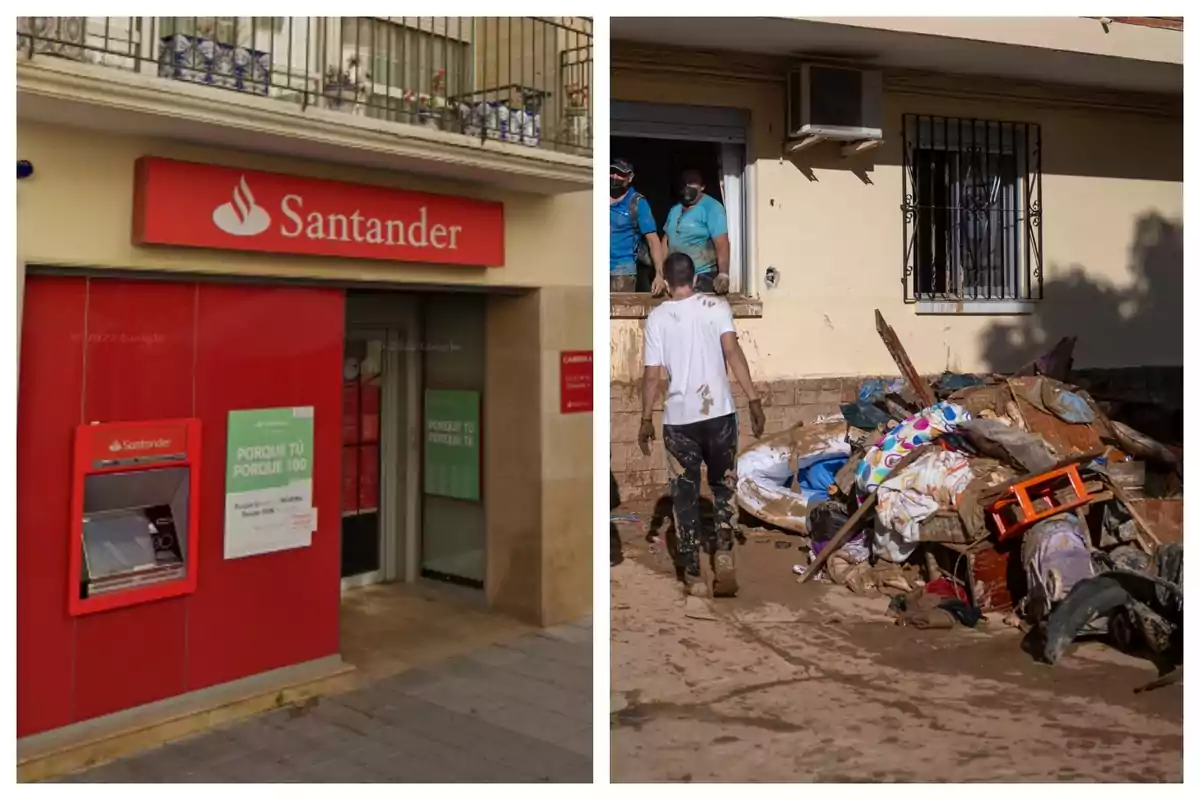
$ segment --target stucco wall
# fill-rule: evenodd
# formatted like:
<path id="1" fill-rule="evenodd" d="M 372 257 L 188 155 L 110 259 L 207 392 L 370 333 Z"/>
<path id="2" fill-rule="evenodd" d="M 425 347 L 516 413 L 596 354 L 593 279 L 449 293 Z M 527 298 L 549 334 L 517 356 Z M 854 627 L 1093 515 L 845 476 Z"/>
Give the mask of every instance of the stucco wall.
<path id="1" fill-rule="evenodd" d="M 1078 334 L 1077 364 L 1095 367 L 1182 364 L 1182 251 L 1183 153 L 1182 120 L 1079 102 L 1073 92 L 1062 104 L 997 95 L 971 97 L 969 83 L 953 91 L 887 90 L 884 105 L 885 145 L 854 160 L 843 160 L 835 147 L 822 145 L 791 158 L 783 155 L 784 83 L 780 80 L 723 79 L 712 73 L 676 74 L 617 65 L 612 76 L 613 99 L 743 107 L 752 118 L 747 157 L 753 166 L 752 227 L 748 242 L 754 271 L 758 276 L 774 265 L 782 281 L 773 291 L 760 288 L 763 318 L 738 320 L 739 332 L 756 381 L 892 373 L 896 369 L 874 330 L 873 310 L 879 308 L 897 332 L 919 371 L 1007 369 L 1067 334 Z M 1042 125 L 1045 298 L 1029 316 L 919 316 L 903 299 L 902 143 L 901 124 L 904 112 L 1033 123 Z M 640 376 L 641 321 L 612 321 L 612 380 L 633 381 Z"/>
<path id="2" fill-rule="evenodd" d="M 107 267 L 425 283 L 449 283 L 533 287 L 553 285 L 591 286 L 590 259 L 579 257 L 590 252 L 591 192 L 546 197 L 400 174 L 133 136 L 119 136 L 20 120 L 17 129 L 17 157 L 34 162 L 36 174 L 19 185 L 17 227 L 20 253 L 26 264 Z M 506 266 L 499 268 L 437 267 L 411 263 L 357 262 L 351 266 L 337 259 L 276 256 L 168 248 L 135 247 L 131 242 L 133 164 L 142 154 L 359 183 L 496 200 L 505 203 Z"/>

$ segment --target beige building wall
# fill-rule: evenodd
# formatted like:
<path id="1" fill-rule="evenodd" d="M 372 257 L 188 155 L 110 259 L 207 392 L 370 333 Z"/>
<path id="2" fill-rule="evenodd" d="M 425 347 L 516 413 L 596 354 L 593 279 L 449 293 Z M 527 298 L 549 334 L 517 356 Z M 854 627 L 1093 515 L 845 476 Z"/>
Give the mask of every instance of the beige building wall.
<path id="1" fill-rule="evenodd" d="M 875 332 L 872 311 L 878 307 L 899 335 L 919 371 L 1003 369 L 1070 333 L 1079 335 L 1076 357 L 1079 366 L 1182 365 L 1182 282 L 1183 122 L 1180 116 L 1129 107 L 1064 90 L 1060 94 L 995 90 L 996 82 L 888 80 L 884 104 L 884 146 L 854 159 L 842 159 L 835 145 L 821 145 L 790 158 L 782 150 L 785 87 L 780 74 L 731 78 L 712 68 L 683 74 L 646 68 L 623 69 L 614 56 L 612 99 L 745 108 L 751 115 L 747 160 L 753 165 L 749 251 L 762 302 L 762 318 L 738 320 L 741 339 L 756 380 L 895 373 L 895 366 Z M 1042 142 L 1045 296 L 1030 316 L 925 316 L 903 302 L 902 114 L 915 113 L 1041 124 Z M 612 380 L 631 381 L 641 376 L 641 320 L 612 321 Z M 776 289 L 763 289 L 761 275 L 773 265 L 782 277 Z"/>
<path id="2" fill-rule="evenodd" d="M 591 609 L 592 414 L 562 415 L 559 410 L 559 352 L 591 349 L 591 261 L 592 209 L 590 192 L 545 197 L 430 179 L 132 136 L 115 136 L 37 123 L 18 123 L 18 156 L 36 164 L 36 176 L 18 185 L 18 260 L 29 265 L 170 271 L 206 274 L 375 281 L 403 284 L 483 286 L 505 291 L 489 292 L 487 310 L 488 357 L 484 398 L 484 476 L 488 545 L 487 595 L 491 605 L 531 622 L 546 625 L 579 618 Z M 134 161 L 144 154 L 421 191 L 441 192 L 505 203 L 506 266 L 488 269 L 133 246 L 131 236 Z"/>
<path id="3" fill-rule="evenodd" d="M 135 136 L 115 136 L 66 127 L 19 121 L 17 129 L 18 158 L 32 160 L 38 173 L 18 187 L 18 236 L 27 264 L 101 267 L 350 280 L 525 287 L 591 284 L 590 265 L 580 261 L 579 252 L 591 242 L 591 192 L 541 196 L 403 174 Z M 487 269 L 378 261 L 349 262 L 332 258 L 284 256 L 136 246 L 131 243 L 133 164 L 142 154 L 418 191 L 444 193 L 503 202 L 505 206 L 505 267 Z M 70 235 L 62 235 L 68 219 Z"/>

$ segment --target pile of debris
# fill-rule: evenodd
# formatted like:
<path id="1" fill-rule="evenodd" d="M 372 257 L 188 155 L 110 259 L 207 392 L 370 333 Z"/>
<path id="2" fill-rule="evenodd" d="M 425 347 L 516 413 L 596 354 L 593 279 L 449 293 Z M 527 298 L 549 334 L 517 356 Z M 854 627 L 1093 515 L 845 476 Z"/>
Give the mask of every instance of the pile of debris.
<path id="1" fill-rule="evenodd" d="M 781 529 L 806 537 L 811 561 L 795 567 L 800 583 L 820 575 L 858 592 L 879 591 L 892 596 L 891 609 L 898 623 L 922 627 L 976 626 L 987 612 L 1003 613 L 1005 622 L 1026 630 L 1028 646 L 1037 657 L 1053 664 L 1073 640 L 1085 634 L 1105 633 L 1121 649 L 1148 653 L 1165 673 L 1182 664 L 1182 544 L 1163 541 L 1137 508 L 1147 495 L 1182 496 L 1182 450 L 1164 445 L 1111 418 L 1087 392 L 1069 383 L 1074 339 L 1064 339 L 1050 353 L 1009 376 L 943 375 L 933 386 L 917 374 L 891 328 L 876 311 L 876 327 L 900 369 L 901 380 L 869 382 L 839 416 L 792 428 L 745 451 L 738 460 L 738 502 L 745 511 Z"/>

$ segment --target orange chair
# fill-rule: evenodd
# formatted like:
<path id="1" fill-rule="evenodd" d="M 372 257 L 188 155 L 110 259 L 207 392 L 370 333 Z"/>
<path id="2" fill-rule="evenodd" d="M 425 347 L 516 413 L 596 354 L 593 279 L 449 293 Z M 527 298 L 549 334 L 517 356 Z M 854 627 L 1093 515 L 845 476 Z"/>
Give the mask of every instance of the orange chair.
<path id="1" fill-rule="evenodd" d="M 1074 464 L 1013 484 L 1003 496 L 987 508 L 994 522 L 999 542 L 1019 535 L 1038 522 L 1086 504 L 1092 500 L 1078 471 L 1078 465 Z M 1071 489 L 1074 495 L 1069 501 L 1060 501 L 1055 495 L 1067 488 Z M 1035 507 L 1035 501 L 1048 500 L 1048 506 L 1040 510 Z"/>

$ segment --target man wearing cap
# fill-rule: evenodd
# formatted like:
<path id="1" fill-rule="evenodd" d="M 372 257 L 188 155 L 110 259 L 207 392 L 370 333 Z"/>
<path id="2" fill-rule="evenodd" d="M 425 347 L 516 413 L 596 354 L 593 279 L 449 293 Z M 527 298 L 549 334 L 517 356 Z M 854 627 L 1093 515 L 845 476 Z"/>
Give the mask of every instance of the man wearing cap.
<path id="1" fill-rule="evenodd" d="M 668 253 L 682 253 L 688 255 L 694 265 L 696 276 L 696 291 L 725 295 L 729 289 L 730 246 L 725 209 L 720 202 L 705 193 L 705 185 L 700 172 L 694 169 L 687 169 L 682 174 L 681 202 L 670 209 L 664 228 L 663 249 Z"/>
<path id="2" fill-rule="evenodd" d="M 634 174 L 632 165 L 627 160 L 617 158 L 610 163 L 610 292 L 635 292 L 639 261 L 649 261 L 653 264 L 655 276 L 651 292 L 656 296 L 665 292 L 666 286 L 662 276 L 663 253 L 654 218 L 647 200 L 631 186 Z"/>

